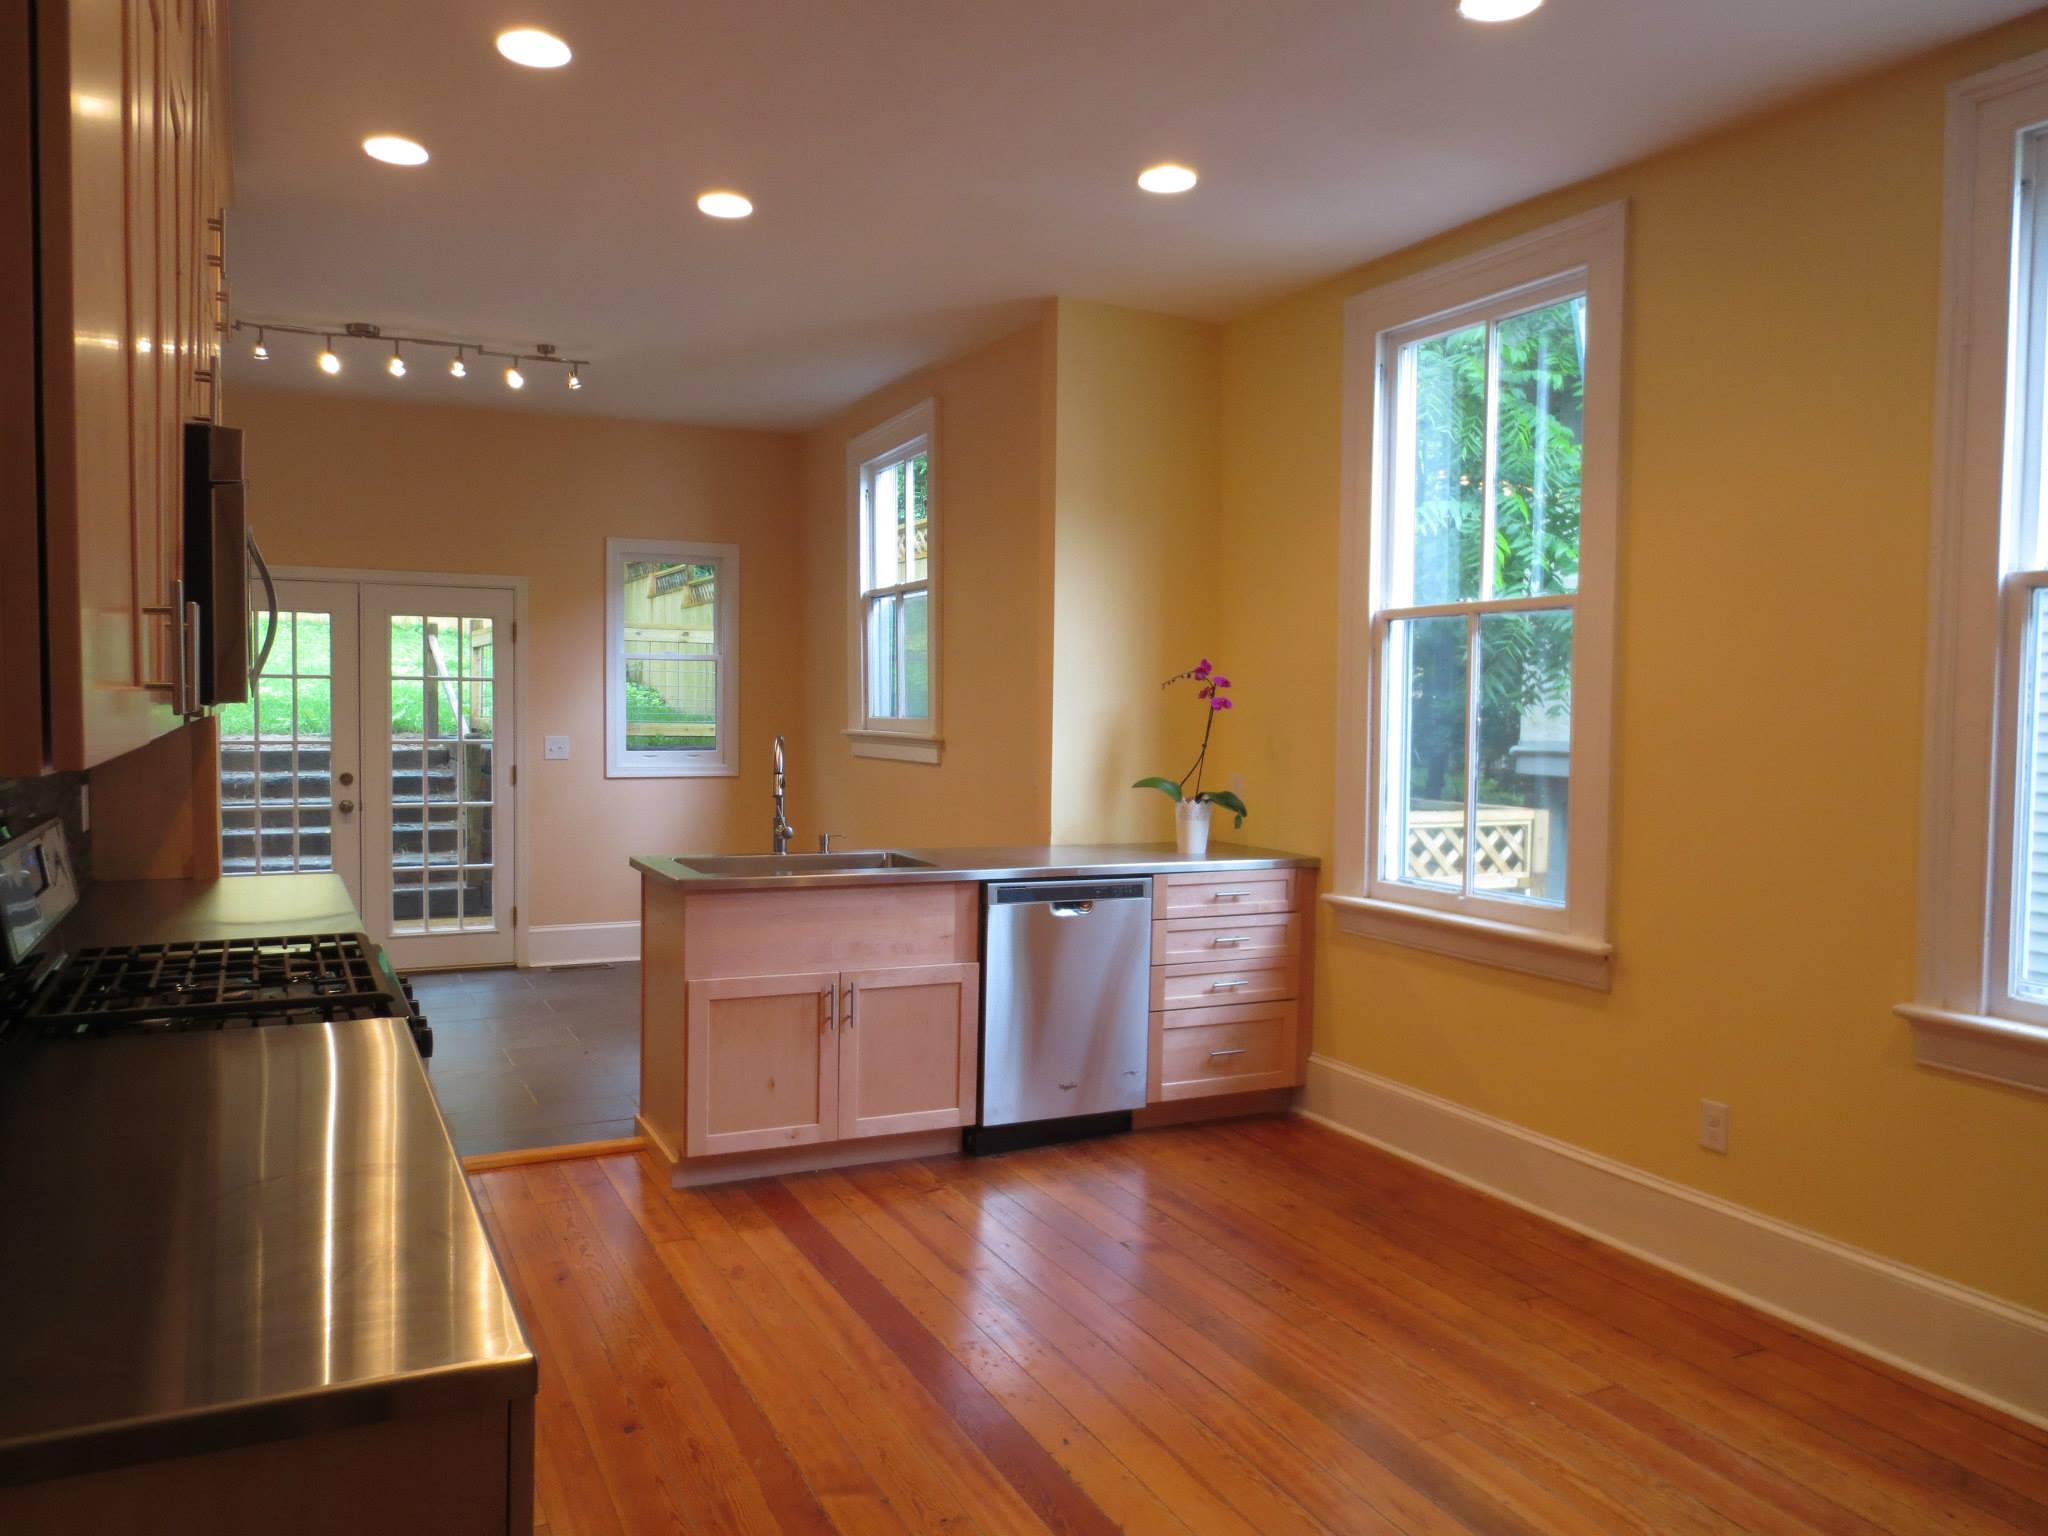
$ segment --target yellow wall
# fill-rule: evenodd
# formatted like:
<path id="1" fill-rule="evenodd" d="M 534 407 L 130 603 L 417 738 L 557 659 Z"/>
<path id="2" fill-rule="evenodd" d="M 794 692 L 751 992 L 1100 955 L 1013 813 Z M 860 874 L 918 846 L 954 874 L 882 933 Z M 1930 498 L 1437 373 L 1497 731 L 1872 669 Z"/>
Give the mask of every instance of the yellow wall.
<path id="1" fill-rule="evenodd" d="M 650 423 L 386 402 L 300 391 L 235 391 L 228 399 L 228 420 L 247 429 L 252 521 L 273 564 L 525 576 L 529 583 L 529 630 L 520 636 L 528 705 L 520 726 L 521 777 L 531 841 L 529 926 L 638 919 L 638 879 L 626 863 L 637 852 L 753 851 L 764 846 L 770 817 L 767 744 L 780 722 L 794 717 L 802 657 L 794 617 L 800 602 L 795 549 L 797 443 L 787 436 Z M 608 780 L 604 777 L 605 540 L 611 536 L 736 542 L 741 548 L 740 774 L 735 778 Z M 545 762 L 539 748 L 544 734 L 569 734 L 572 758 Z"/>
<path id="2" fill-rule="evenodd" d="M 1911 992 L 1945 89 L 1953 79 L 2048 45 L 2048 16 L 2038 16 L 1877 78 L 1447 235 L 1274 304 L 1224 330 L 1224 568 L 1233 586 L 1219 642 L 1262 720 L 1232 751 L 1260 808 L 1259 838 L 1330 856 L 1343 298 L 1619 196 L 1631 202 L 1612 936 L 1618 953 L 1609 996 L 1321 930 L 1317 1048 L 1323 1053 L 1779 1217 L 2037 1307 L 2047 1306 L 2048 1099 L 1916 1068 L 1906 1028 L 1889 1010 Z M 1732 1153 L 1720 1158 L 1695 1146 L 1699 1098 L 1731 1104 Z"/>
<path id="3" fill-rule="evenodd" d="M 1218 502 L 1219 332 L 1213 325 L 1063 299 L 1057 309 L 1054 502 L 1052 832 L 1058 841 L 1160 841 L 1173 837 L 1173 809 L 1165 796 L 1129 787 L 1141 775 L 1179 776 L 1195 758 L 1202 720 L 1192 688 L 1161 694 L 1161 679 L 1190 667 L 1215 644 L 1218 574 L 1213 548 Z"/>
<path id="4" fill-rule="evenodd" d="M 803 630 L 801 725 L 791 725 L 790 817 L 805 848 L 819 831 L 841 832 L 854 845 L 903 844 L 942 845 L 1045 840 L 1047 824 L 1051 690 L 1049 472 L 1052 305 L 1040 321 L 969 355 L 900 379 L 805 436 L 802 449 L 801 608 L 786 619 Z M 846 736 L 849 579 L 846 449 L 850 440 L 927 398 L 935 399 L 941 607 L 942 761 L 935 766 L 853 756 Z"/>

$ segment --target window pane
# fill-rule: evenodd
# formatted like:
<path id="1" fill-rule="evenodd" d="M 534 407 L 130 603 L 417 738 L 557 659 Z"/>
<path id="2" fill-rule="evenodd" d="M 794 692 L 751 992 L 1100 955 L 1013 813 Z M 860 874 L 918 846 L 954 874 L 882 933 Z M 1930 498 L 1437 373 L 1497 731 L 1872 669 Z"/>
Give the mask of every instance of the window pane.
<path id="1" fill-rule="evenodd" d="M 1468 621 L 1460 616 L 1397 621 L 1389 625 L 1384 776 L 1383 878 L 1461 890 L 1467 796 L 1466 729 L 1468 697 Z"/>
<path id="2" fill-rule="evenodd" d="M 1565 901 L 1571 719 L 1572 614 L 1568 612 L 1487 615 L 1480 620 L 1480 711 L 1476 856 L 1471 887 L 1478 894 L 1560 905 Z"/>
<path id="3" fill-rule="evenodd" d="M 331 736 L 331 681 L 323 677 L 314 679 L 301 679 L 297 685 L 297 733 L 302 738 L 326 739 Z"/>
<path id="4" fill-rule="evenodd" d="M 717 745 L 716 707 L 717 663 L 712 658 L 629 658 L 626 663 L 626 751 L 631 752 L 714 751 Z"/>
<path id="5" fill-rule="evenodd" d="M 871 601 L 868 614 L 867 669 L 868 714 L 875 718 L 897 718 L 901 702 L 898 692 L 901 599 L 891 596 Z"/>
<path id="6" fill-rule="evenodd" d="M 1580 296 L 1501 321 L 1498 333 L 1499 380 L 1496 431 L 1495 596 L 1511 596 L 1576 591 L 1578 578 L 1585 300 Z"/>
<path id="7" fill-rule="evenodd" d="M 902 718 L 927 719 L 930 713 L 929 648 L 928 622 L 929 614 L 929 593 L 921 590 L 905 594 L 903 598 Z"/>
<path id="8" fill-rule="evenodd" d="M 904 531 L 903 567 L 905 581 L 924 581 L 928 575 L 929 491 L 929 471 L 928 456 L 921 453 L 904 465 L 907 479 Z"/>
<path id="9" fill-rule="evenodd" d="M 624 575 L 625 752 L 716 751 L 717 565 L 658 560 L 627 560 Z M 476 735 L 489 735 L 488 715 L 476 721 Z"/>
<path id="10" fill-rule="evenodd" d="M 307 611 L 296 615 L 296 671 L 301 676 L 328 676 L 331 671 L 331 614 Z M 276 659 L 287 641 L 281 614 L 279 635 L 273 649 L 272 670 L 282 670 Z"/>
<path id="11" fill-rule="evenodd" d="M 2016 997 L 2048 1004 L 2048 622 L 2048 589 L 2032 592 L 2020 699 L 2018 797 L 2015 805 L 2011 953 L 2011 990 Z"/>
<path id="12" fill-rule="evenodd" d="M 870 573 L 867 588 L 871 590 L 897 585 L 904 580 L 904 544 L 903 523 L 904 465 L 890 465 L 871 472 L 868 502 L 869 516 Z"/>
<path id="13" fill-rule="evenodd" d="M 1479 596 L 1484 516 L 1487 329 L 1480 325 L 1405 346 L 1401 352 L 1394 492 L 1389 514 L 1389 604 L 1396 606 L 1445 602 Z"/>

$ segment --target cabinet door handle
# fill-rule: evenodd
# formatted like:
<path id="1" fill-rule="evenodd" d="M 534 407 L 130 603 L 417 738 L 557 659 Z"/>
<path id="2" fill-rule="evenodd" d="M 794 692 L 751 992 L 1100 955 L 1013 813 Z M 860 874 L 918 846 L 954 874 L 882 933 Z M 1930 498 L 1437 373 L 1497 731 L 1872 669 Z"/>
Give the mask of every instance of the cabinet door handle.
<path id="1" fill-rule="evenodd" d="M 1251 984 L 1249 979 L 1239 979 L 1219 980 L 1211 983 L 1210 991 L 1227 991 L 1245 988 Z"/>
<path id="2" fill-rule="evenodd" d="M 836 1011 L 837 987 L 829 985 L 821 990 L 821 996 L 824 1003 L 824 1019 L 827 1032 L 831 1034 L 836 1028 Z"/>
<path id="3" fill-rule="evenodd" d="M 1208 1054 L 1210 1059 L 1221 1057 L 1228 1057 L 1243 1054 L 1246 1048 L 1222 1048 L 1211 1050 Z"/>
<path id="4" fill-rule="evenodd" d="M 845 1020 L 845 1027 L 850 1030 L 855 1026 L 857 1015 L 857 1006 L 858 990 L 855 984 L 849 983 L 846 987 Z"/>
<path id="5" fill-rule="evenodd" d="M 1251 936 L 1239 934 L 1237 935 L 1218 935 L 1211 941 L 1214 947 L 1232 947 L 1245 945 L 1251 943 Z"/>
<path id="6" fill-rule="evenodd" d="M 1212 900 L 1219 901 L 1235 901 L 1250 897 L 1253 893 L 1248 890 L 1227 890 L 1212 893 Z"/>

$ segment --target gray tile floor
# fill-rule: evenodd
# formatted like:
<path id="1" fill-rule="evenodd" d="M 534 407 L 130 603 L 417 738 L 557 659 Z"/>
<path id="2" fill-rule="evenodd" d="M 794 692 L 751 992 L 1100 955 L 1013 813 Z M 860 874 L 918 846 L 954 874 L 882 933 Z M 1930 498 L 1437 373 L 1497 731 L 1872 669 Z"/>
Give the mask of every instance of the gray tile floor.
<path id="1" fill-rule="evenodd" d="M 574 1143 L 632 1135 L 638 1085 L 639 965 L 627 964 L 548 971 L 490 970 L 414 976 L 419 1002 L 436 1038 L 428 1072 L 459 1153 L 467 1155 Z"/>

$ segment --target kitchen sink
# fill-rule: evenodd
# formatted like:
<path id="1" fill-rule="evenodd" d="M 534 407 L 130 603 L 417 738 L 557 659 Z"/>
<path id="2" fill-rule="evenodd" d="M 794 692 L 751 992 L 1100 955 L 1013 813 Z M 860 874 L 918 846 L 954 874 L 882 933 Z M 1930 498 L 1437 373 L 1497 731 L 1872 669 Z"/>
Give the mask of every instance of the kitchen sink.
<path id="1" fill-rule="evenodd" d="M 684 868 L 709 877 L 746 877 L 815 874 L 896 869 L 925 869 L 934 867 L 928 862 L 894 850 L 864 850 L 835 853 L 687 857 L 679 860 Z"/>

